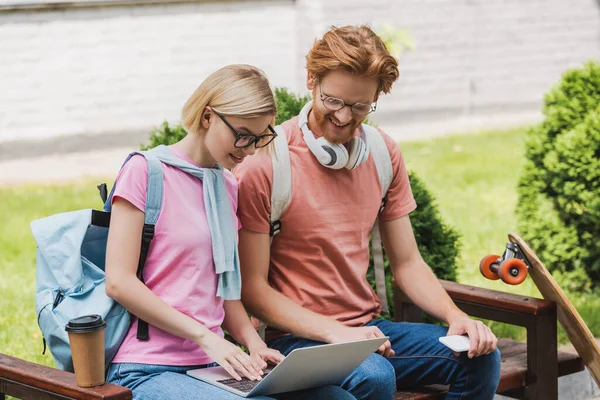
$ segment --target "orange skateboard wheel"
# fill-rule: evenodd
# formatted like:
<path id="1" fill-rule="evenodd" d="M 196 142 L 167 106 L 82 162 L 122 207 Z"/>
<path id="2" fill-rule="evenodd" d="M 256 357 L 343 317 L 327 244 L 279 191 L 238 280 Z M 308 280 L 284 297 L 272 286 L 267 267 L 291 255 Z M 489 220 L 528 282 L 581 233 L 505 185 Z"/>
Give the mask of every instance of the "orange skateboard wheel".
<path id="1" fill-rule="evenodd" d="M 498 271 L 498 275 L 502 281 L 508 284 L 515 285 L 522 283 L 525 279 L 527 275 L 527 266 L 524 261 L 516 258 L 510 258 L 502 262 Z"/>
<path id="2" fill-rule="evenodd" d="M 480 271 L 482 275 L 486 278 L 490 280 L 498 280 L 499 276 L 491 268 L 492 264 L 496 263 L 500 256 L 495 254 L 491 254 L 486 256 L 481 260 L 480 265 Z"/>

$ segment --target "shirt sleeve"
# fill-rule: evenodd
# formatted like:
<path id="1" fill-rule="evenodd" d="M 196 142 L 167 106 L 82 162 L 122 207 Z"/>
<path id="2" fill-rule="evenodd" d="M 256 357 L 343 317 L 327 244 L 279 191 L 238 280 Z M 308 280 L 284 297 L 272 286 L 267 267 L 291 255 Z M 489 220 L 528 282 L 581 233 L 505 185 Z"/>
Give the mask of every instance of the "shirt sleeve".
<path id="1" fill-rule="evenodd" d="M 238 181 L 238 214 L 242 227 L 251 231 L 259 233 L 270 233 L 271 198 L 272 184 L 272 166 L 271 155 L 267 154 L 266 151 L 261 151 L 261 153 L 248 157 L 239 165 L 233 171 L 234 175 Z"/>
<path id="2" fill-rule="evenodd" d="M 237 181 L 234 175 L 228 170 L 224 170 L 224 177 L 228 193 L 228 197 L 230 202 L 233 215 L 233 222 L 239 231 L 242 227 L 241 223 L 237 214 L 238 210 L 239 199 L 239 186 Z"/>
<path id="3" fill-rule="evenodd" d="M 388 135 L 381 131 L 383 137 L 390 153 L 393 174 L 393 178 L 387 193 L 387 201 L 385 209 L 381 213 L 380 218 L 385 221 L 397 219 L 407 215 L 416 209 L 417 205 L 412 192 L 408 175 L 402 154 L 397 143 Z"/>
<path id="4" fill-rule="evenodd" d="M 141 155 L 134 155 L 123 167 L 119 173 L 115 183 L 116 187 L 113 195 L 112 202 L 114 205 L 115 198 L 119 197 L 129 202 L 143 212 L 145 211 L 147 187 L 148 183 L 148 169 L 146 159 Z"/>

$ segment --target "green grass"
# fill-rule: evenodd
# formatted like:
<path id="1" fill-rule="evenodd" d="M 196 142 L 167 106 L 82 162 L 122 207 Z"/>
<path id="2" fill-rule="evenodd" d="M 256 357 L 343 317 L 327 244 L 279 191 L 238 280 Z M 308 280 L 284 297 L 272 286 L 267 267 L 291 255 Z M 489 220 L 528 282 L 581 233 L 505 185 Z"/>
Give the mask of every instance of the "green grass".
<path id="1" fill-rule="evenodd" d="M 502 252 L 507 239 L 507 233 L 516 230 L 515 205 L 517 200 L 515 187 L 523 158 L 523 129 L 441 138 L 420 142 L 402 143 L 401 147 L 409 170 L 416 172 L 436 198 L 443 218 L 460 232 L 462 247 L 458 280 L 463 283 L 526 295 L 540 297 L 530 278 L 516 288 L 497 281 L 493 282 L 481 277 L 478 268 L 479 261 L 485 254 Z M 50 354 L 42 355 L 42 341 L 37 324 L 34 301 L 35 283 L 35 242 L 30 234 L 29 221 L 59 212 L 90 207 L 99 207 L 101 203 L 95 185 L 104 180 L 94 179 L 53 186 L 25 186 L 0 188 L 0 343 L 0 352 L 43 364 L 54 365 Z M 594 315 L 600 304 L 600 299 L 583 295 L 571 295 L 572 300 L 594 333 L 600 335 L 600 316 Z M 523 329 L 492 322 L 491 327 L 498 336 L 524 339 L 525 333 Z M 565 342 L 565 334 L 561 332 L 558 339 Z"/>
<path id="2" fill-rule="evenodd" d="M 459 261 L 458 282 L 528 296 L 542 297 L 530 278 L 518 286 L 507 285 L 500 281 L 489 281 L 479 273 L 479 263 L 482 257 L 491 253 L 502 254 L 508 240 L 507 233 L 517 231 L 515 208 L 517 200 L 516 185 L 524 158 L 524 128 L 476 134 L 452 136 L 425 141 L 400 144 L 408 170 L 414 171 L 423 181 L 436 198 L 443 219 L 460 232 L 462 248 Z M 596 311 L 600 305 L 600 299 L 592 295 L 569 294 L 570 298 L 596 337 L 600 334 L 600 316 Z M 526 336 L 524 328 L 491 322 L 491 326 L 497 336 L 514 338 L 524 340 Z M 568 341 L 565 333 L 559 325 L 559 342 L 564 343 Z"/>
<path id="3" fill-rule="evenodd" d="M 507 233 L 516 230 L 516 219 L 514 212 L 517 199 L 516 185 L 523 158 L 523 129 L 498 132 L 446 137 L 428 141 L 407 143 L 400 144 L 408 169 L 415 172 L 426 184 L 435 197 L 444 220 L 460 232 L 462 247 L 458 280 L 462 282 L 482 286 L 507 289 L 505 284 L 488 281 L 479 274 L 478 265 L 481 258 L 488 253 L 501 252 L 507 240 Z M 533 289 L 534 285 L 524 286 L 516 288 L 521 292 L 524 288 Z"/>
<path id="4" fill-rule="evenodd" d="M 35 288 L 35 243 L 29 227 L 30 221 L 59 212 L 89 207 L 101 207 L 101 201 L 94 182 L 78 182 L 74 184 L 59 186 L 27 186 L 0 188 L 0 277 L 0 291 L 1 295 L 0 310 L 0 352 L 39 363 L 54 366 L 53 361 L 48 351 L 42 356 L 43 345 L 42 339 L 37 323 L 34 300 Z"/>

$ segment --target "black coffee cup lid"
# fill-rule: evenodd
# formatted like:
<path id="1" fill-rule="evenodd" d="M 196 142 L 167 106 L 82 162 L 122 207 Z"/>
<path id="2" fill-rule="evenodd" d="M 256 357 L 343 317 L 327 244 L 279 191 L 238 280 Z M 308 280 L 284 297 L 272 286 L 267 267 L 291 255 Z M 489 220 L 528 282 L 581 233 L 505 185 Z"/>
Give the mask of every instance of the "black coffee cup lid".
<path id="1" fill-rule="evenodd" d="M 86 315 L 78 317 L 72 319 L 66 324 L 65 329 L 68 332 L 81 333 L 90 332 L 106 328 L 106 323 L 100 315 Z"/>

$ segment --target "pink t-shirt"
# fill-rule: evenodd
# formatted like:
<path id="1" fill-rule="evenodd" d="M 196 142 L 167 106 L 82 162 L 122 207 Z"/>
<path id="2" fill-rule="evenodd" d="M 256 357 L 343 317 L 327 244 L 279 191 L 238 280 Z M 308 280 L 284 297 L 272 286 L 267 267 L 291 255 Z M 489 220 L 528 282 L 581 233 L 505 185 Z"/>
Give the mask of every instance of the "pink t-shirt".
<path id="1" fill-rule="evenodd" d="M 163 164 L 164 182 L 162 209 L 155 227 L 155 233 L 143 271 L 146 286 L 164 301 L 176 309 L 198 321 L 216 334 L 223 336 L 221 325 L 224 318 L 223 300 L 216 297 L 218 279 L 213 260 L 211 238 L 203 198 L 203 185 L 201 180 L 174 167 Z M 133 322 L 113 361 L 117 363 L 138 363 L 168 365 L 199 365 L 213 362 L 196 343 L 178 337 L 149 325 L 149 341 L 140 341 L 136 338 L 137 330 L 137 319 L 133 317 Z M 113 199 L 119 197 L 125 199 L 141 210 L 145 209 L 148 172 L 146 159 L 137 154 L 127 163 L 119 174 Z M 224 174 L 235 226 L 240 226 L 236 214 L 238 185 L 232 174 L 225 169 Z M 176 156 L 194 164 L 189 157 L 171 146 L 171 150 Z"/>
<path id="2" fill-rule="evenodd" d="M 288 140 L 292 175 L 292 197 L 281 219 L 282 231 L 272 239 L 268 281 L 273 288 L 305 308 L 330 317 L 350 326 L 362 326 L 380 313 L 381 303 L 365 277 L 369 262 L 369 235 L 381 205 L 381 187 L 373 157 L 354 170 L 343 169 L 333 170 L 322 166 L 307 148 L 296 117 L 282 124 Z M 238 215 L 245 229 L 260 233 L 269 233 L 270 223 L 272 180 L 272 160 L 264 153 L 259 153 L 238 166 L 233 171 L 239 182 L 239 206 Z M 388 135 L 381 132 L 390 154 L 394 178 L 387 193 L 387 204 L 380 216 L 381 221 L 393 220 L 407 215 L 416 208 L 403 158 L 398 146 Z M 267 339 L 275 338 L 279 333 L 267 331 Z"/>

